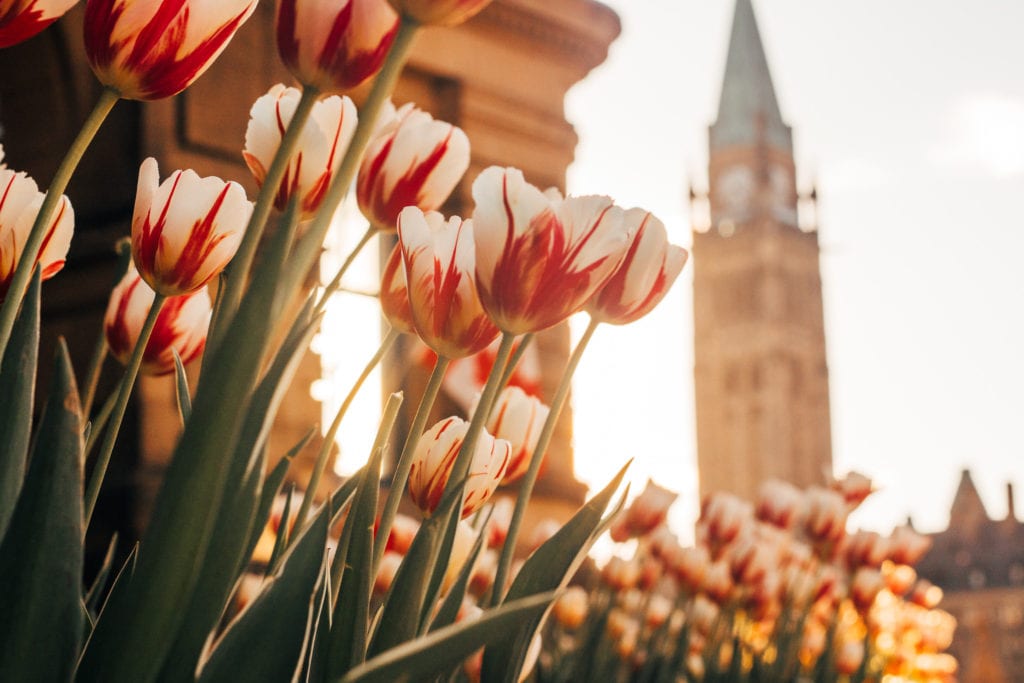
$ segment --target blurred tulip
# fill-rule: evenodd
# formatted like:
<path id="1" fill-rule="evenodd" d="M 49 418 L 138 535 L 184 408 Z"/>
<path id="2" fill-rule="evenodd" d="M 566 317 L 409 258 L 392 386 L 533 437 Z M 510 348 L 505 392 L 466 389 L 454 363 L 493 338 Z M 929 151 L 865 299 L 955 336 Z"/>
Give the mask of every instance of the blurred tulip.
<path id="1" fill-rule="evenodd" d="M 587 593 L 581 586 L 572 586 L 557 598 L 553 606 L 553 615 L 557 623 L 564 629 L 573 630 L 581 626 L 586 618 L 589 607 L 589 598 Z"/>
<path id="2" fill-rule="evenodd" d="M 858 531 L 847 537 L 843 549 L 849 568 L 854 569 L 862 566 L 877 567 L 881 566 L 882 562 L 889 557 L 891 545 L 889 540 L 880 536 L 877 532 L 867 531 Z"/>
<path id="3" fill-rule="evenodd" d="M 447 592 L 457 578 L 469 557 L 477 537 L 476 533 L 466 520 L 460 520 L 457 526 L 447 567 L 442 584 L 442 592 Z"/>
<path id="4" fill-rule="evenodd" d="M 450 417 L 435 424 L 420 437 L 415 449 L 408 482 L 410 495 L 419 508 L 426 514 L 432 513 L 438 505 L 469 426 L 468 422 L 456 417 Z M 511 456 L 511 446 L 506 440 L 498 439 L 483 431 L 478 440 L 467 477 L 464 503 L 461 514 L 464 518 L 476 511 L 489 499 L 500 482 Z"/>
<path id="5" fill-rule="evenodd" d="M 842 478 L 833 479 L 830 484 L 830 488 L 842 495 L 851 509 L 858 506 L 874 491 L 871 479 L 862 474 L 851 471 Z"/>
<path id="6" fill-rule="evenodd" d="M 617 556 L 611 556 L 602 570 L 602 578 L 607 585 L 617 591 L 625 591 L 635 587 L 640 579 L 640 566 L 638 562 L 633 560 L 626 560 Z"/>
<path id="7" fill-rule="evenodd" d="M 420 525 L 418 521 L 406 515 L 401 514 L 397 514 L 393 520 L 392 525 L 385 544 L 385 552 L 392 552 L 397 554 L 403 556 L 407 553 L 418 530 Z M 375 526 L 374 532 L 376 535 L 377 527 Z M 379 523 L 379 519 L 375 521 Z"/>
<path id="8" fill-rule="evenodd" d="M 444 391 L 458 406 L 468 412 L 472 410 L 492 370 L 500 340 L 496 340 L 491 345 L 474 355 L 460 359 L 453 359 L 445 376 Z M 523 353 L 522 357 L 510 376 L 507 386 L 516 386 L 522 389 L 526 394 L 539 397 L 542 390 L 541 364 L 536 345 L 530 344 Z M 513 354 L 518 347 L 519 342 L 513 344 Z"/>
<path id="9" fill-rule="evenodd" d="M 698 521 L 698 531 L 706 535 L 706 541 L 713 555 L 717 556 L 722 548 L 733 541 L 739 534 L 742 529 L 752 521 L 752 510 L 749 504 L 732 494 L 717 492 L 706 496 L 701 507 L 701 515 Z"/>
<path id="10" fill-rule="evenodd" d="M 359 207 L 365 217 L 379 229 L 396 230 L 399 215 L 405 207 L 414 206 L 426 212 L 439 209 L 459 182 L 469 165 L 470 148 L 468 138 L 461 129 L 443 121 L 435 120 L 428 114 L 409 104 L 399 109 L 392 124 L 383 128 L 370 143 L 361 162 L 356 189 Z"/>
<path id="11" fill-rule="evenodd" d="M 763 483 L 759 490 L 758 498 L 755 509 L 755 515 L 758 519 L 783 529 L 792 529 L 797 523 L 803 512 L 803 496 L 800 490 L 791 484 L 774 478 Z"/>
<path id="12" fill-rule="evenodd" d="M 855 607 L 863 614 L 871 607 L 879 593 L 887 585 L 880 571 L 870 568 L 864 567 L 857 570 L 853 577 L 850 589 L 850 597 Z"/>
<path id="13" fill-rule="evenodd" d="M 808 537 L 819 549 L 827 550 L 831 548 L 843 538 L 849 509 L 843 496 L 837 492 L 819 487 L 810 487 L 805 492 L 805 506 L 806 514 L 804 522 L 804 530 Z"/>
<path id="14" fill-rule="evenodd" d="M 731 572 L 728 563 L 721 561 L 710 564 L 704 578 L 701 588 L 705 595 L 716 603 L 720 605 L 724 604 L 729 598 L 733 589 L 733 583 L 731 579 Z"/>
<path id="15" fill-rule="evenodd" d="M 141 164 L 132 225 L 132 255 L 140 274 L 153 289 L 169 297 L 194 291 L 204 286 L 224 268 L 237 250 L 253 207 L 246 197 L 244 189 L 236 182 L 225 182 L 215 177 L 201 178 L 192 170 L 176 171 L 163 183 L 159 183 L 159 171 L 156 159 L 148 158 Z"/>
<path id="16" fill-rule="evenodd" d="M 0 164 L 0 301 L 5 297 L 35 220 L 46 195 L 39 191 L 35 181 L 23 172 L 15 172 Z M 43 280 L 51 278 L 63 268 L 74 230 L 74 211 L 66 196 L 62 196 L 53 214 L 36 258 L 36 263 L 40 266 Z M 3 150 L 0 146 L 0 162 L 3 158 Z"/>
<path id="17" fill-rule="evenodd" d="M 859 669 L 864 658 L 865 650 L 863 641 L 854 640 L 845 642 L 837 649 L 836 656 L 836 667 L 837 673 L 848 676 L 855 674 Z"/>
<path id="18" fill-rule="evenodd" d="M 475 595 L 482 596 L 493 586 L 496 576 L 498 561 L 498 556 L 495 550 L 489 549 L 485 549 L 478 557 L 477 561 L 474 565 L 470 578 L 469 587 L 470 592 Z"/>
<path id="19" fill-rule="evenodd" d="M 491 167 L 481 173 L 473 185 L 477 283 L 483 305 L 500 329 L 513 334 L 536 332 L 553 326 L 581 308 L 615 271 L 625 253 L 630 236 L 623 224 L 623 211 L 606 197 L 591 196 L 563 199 L 558 195 L 549 196 L 527 183 L 519 169 Z"/>
<path id="20" fill-rule="evenodd" d="M 915 584 L 911 592 L 908 597 L 909 601 L 927 609 L 933 609 L 941 602 L 943 595 L 942 589 L 925 579 L 919 579 Z"/>
<path id="21" fill-rule="evenodd" d="M 514 503 L 512 499 L 505 497 L 494 500 L 493 509 L 487 525 L 486 548 L 500 548 L 506 540 L 514 510 Z M 495 438 L 504 438 L 497 434 Z"/>
<path id="22" fill-rule="evenodd" d="M 645 536 L 656 528 L 666 520 L 669 509 L 677 498 L 678 494 L 657 485 L 649 478 L 644 489 L 624 512 L 615 520 L 610 529 L 611 538 L 617 542 L 622 542 L 630 538 Z"/>
<path id="23" fill-rule="evenodd" d="M 301 218 L 306 221 L 317 212 L 329 186 L 344 157 L 357 125 L 356 107 L 348 97 L 333 96 L 316 102 L 313 106 L 275 197 L 275 207 L 283 212 L 293 196 L 298 198 Z M 245 138 L 244 158 L 258 185 L 262 185 L 301 97 L 301 91 L 277 83 L 267 94 L 257 99 L 252 108 Z"/>
<path id="24" fill-rule="evenodd" d="M 390 551 L 386 551 L 382 556 L 379 568 L 372 588 L 374 594 L 381 595 L 387 594 L 397 574 L 404 557 L 398 553 Z"/>
<path id="25" fill-rule="evenodd" d="M 424 213 L 413 205 L 401 211 L 398 222 L 399 243 L 402 249 L 409 299 L 416 330 L 423 341 L 437 353 L 448 358 L 465 357 L 481 351 L 499 335 L 498 330 L 486 315 L 478 297 L 473 277 L 474 259 L 472 223 L 454 216 L 447 220 L 438 212 Z"/>
<path id="26" fill-rule="evenodd" d="M 76 4 L 78 0 L 0 0 L 0 48 L 5 48 L 16 44 L 35 36 L 55 21 Z"/>
<path id="27" fill-rule="evenodd" d="M 507 484 L 514 482 L 527 472 L 533 457 L 542 427 L 549 414 L 549 408 L 536 397 L 528 395 L 519 387 L 509 386 L 500 393 L 486 425 L 486 429 L 497 438 L 507 439 L 512 445 L 512 457 L 502 483 Z"/>
<path id="28" fill-rule="evenodd" d="M 258 0 L 87 0 L 84 21 L 85 49 L 90 63 L 99 80 L 126 99 L 153 100 L 173 96 L 186 88 L 207 69 L 254 10 Z"/>
<path id="29" fill-rule="evenodd" d="M 686 591 L 692 594 L 697 592 L 702 585 L 711 563 L 711 559 L 707 549 L 703 546 L 682 548 L 677 552 L 673 553 L 671 566 L 676 576 Z"/>
<path id="30" fill-rule="evenodd" d="M 664 224 L 652 214 L 641 209 L 634 208 L 625 212 L 623 221 L 626 230 L 632 234 L 632 239 L 621 263 L 608 280 L 586 304 L 586 309 L 595 320 L 620 325 L 635 321 L 650 312 L 664 297 L 680 273 L 688 258 L 688 252 L 681 247 L 669 244 Z"/>
<path id="31" fill-rule="evenodd" d="M 187 363 L 199 356 L 204 347 L 212 308 L 207 290 L 203 288 L 189 294 L 166 299 L 157 318 L 154 329 L 145 349 L 140 370 L 143 374 L 158 375 L 174 372 L 172 349 L 176 349 L 183 363 Z M 104 330 L 111 355 L 126 364 L 137 342 L 155 295 L 133 268 L 129 271 L 112 292 L 104 320 Z"/>
<path id="32" fill-rule="evenodd" d="M 279 0 L 276 27 L 278 52 L 284 64 L 300 83 L 326 93 L 346 91 L 356 87 L 380 70 L 397 33 L 399 17 L 385 0 Z"/>
<path id="33" fill-rule="evenodd" d="M 392 6 L 402 15 L 411 19 L 420 24 L 450 26 L 461 24 L 485 8 L 493 0 L 390 0 Z"/>
<path id="34" fill-rule="evenodd" d="M 889 539 L 890 551 L 890 558 L 895 562 L 900 564 L 915 565 L 932 546 L 932 539 L 917 532 L 907 524 L 894 529 Z"/>
<path id="35" fill-rule="evenodd" d="M 416 331 L 411 308 L 402 253 L 401 245 L 396 243 L 385 265 L 382 273 L 379 297 L 382 311 L 392 328 L 404 334 L 416 335 Z"/>
<path id="36" fill-rule="evenodd" d="M 526 543 L 524 544 L 526 553 L 530 554 L 543 545 L 555 535 L 560 530 L 562 525 L 556 520 L 549 518 L 545 518 L 536 524 L 529 535 Z"/>

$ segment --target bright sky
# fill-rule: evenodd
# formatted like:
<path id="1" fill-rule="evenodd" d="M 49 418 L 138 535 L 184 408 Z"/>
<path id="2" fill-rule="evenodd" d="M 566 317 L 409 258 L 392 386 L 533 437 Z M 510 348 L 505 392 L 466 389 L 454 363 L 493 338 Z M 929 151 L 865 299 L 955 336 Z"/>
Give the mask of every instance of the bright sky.
<path id="1" fill-rule="evenodd" d="M 838 472 L 855 469 L 872 476 L 883 489 L 868 500 L 855 522 L 884 531 L 911 515 L 920 529 L 944 529 L 961 468 L 970 467 L 991 515 L 1005 515 L 1005 481 L 1024 492 L 1024 269 L 1016 264 L 1024 250 L 1024 45 L 1024 4 L 1018 0 L 934 1 L 906 0 L 755 0 L 758 21 L 784 117 L 794 128 L 798 174 L 804 188 L 817 180 L 832 412 L 834 460 Z M 607 62 L 569 94 L 568 115 L 582 138 L 570 176 L 570 192 L 611 194 L 621 205 L 649 208 L 666 222 L 672 241 L 690 246 L 687 179 L 706 189 L 707 125 L 715 118 L 733 3 L 729 0 L 606 0 L 622 17 L 623 31 Z M 692 370 L 692 271 L 688 270 L 659 309 L 633 326 L 600 328 L 578 372 L 574 395 L 577 470 L 593 487 L 603 485 L 627 457 L 637 457 L 632 477 L 638 490 L 648 474 L 682 494 L 675 520 L 682 531 L 691 523 L 697 507 Z"/>

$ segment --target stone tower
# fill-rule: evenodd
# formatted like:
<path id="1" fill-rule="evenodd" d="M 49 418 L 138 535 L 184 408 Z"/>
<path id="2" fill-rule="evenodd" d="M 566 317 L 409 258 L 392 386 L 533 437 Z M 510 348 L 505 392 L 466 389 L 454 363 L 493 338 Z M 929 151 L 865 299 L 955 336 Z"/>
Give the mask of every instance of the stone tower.
<path id="1" fill-rule="evenodd" d="M 817 232 L 799 227 L 791 128 L 782 119 L 750 0 L 736 0 L 718 115 L 709 132 L 710 227 L 693 235 L 696 400 L 698 459 L 701 495 L 722 489 L 752 499 L 762 481 L 777 477 L 802 486 L 821 481 L 831 468 L 830 415 Z"/>

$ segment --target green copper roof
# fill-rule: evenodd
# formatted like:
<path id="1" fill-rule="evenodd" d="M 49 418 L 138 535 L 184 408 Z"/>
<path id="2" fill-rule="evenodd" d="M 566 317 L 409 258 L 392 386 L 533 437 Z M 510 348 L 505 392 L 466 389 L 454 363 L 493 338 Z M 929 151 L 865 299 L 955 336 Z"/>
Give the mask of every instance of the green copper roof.
<path id="1" fill-rule="evenodd" d="M 751 0 L 737 0 L 733 20 L 717 120 L 710 128 L 710 145 L 712 149 L 735 145 L 758 144 L 758 131 L 763 125 L 764 141 L 768 144 L 786 150 L 792 149 L 791 129 L 782 120 L 762 42 L 760 36 Z"/>

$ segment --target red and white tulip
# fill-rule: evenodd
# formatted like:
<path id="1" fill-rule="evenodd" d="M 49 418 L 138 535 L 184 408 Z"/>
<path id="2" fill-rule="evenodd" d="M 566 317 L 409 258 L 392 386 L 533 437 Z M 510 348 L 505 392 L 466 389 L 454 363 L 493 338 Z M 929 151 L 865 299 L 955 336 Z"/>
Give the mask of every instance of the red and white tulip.
<path id="1" fill-rule="evenodd" d="M 357 181 L 357 200 L 363 215 L 379 229 L 392 230 L 396 228 L 399 214 L 406 206 L 414 206 L 426 212 L 439 209 L 452 192 L 468 168 L 470 149 L 468 138 L 460 128 L 436 119 L 409 104 L 399 109 L 391 125 L 383 127 L 368 147 L 361 163 Z"/>
<path id="2" fill-rule="evenodd" d="M 390 0 L 391 4 L 398 12 L 420 24 L 433 25 L 452 26 L 463 23 L 489 5 L 492 0 Z"/>
<path id="3" fill-rule="evenodd" d="M 276 24 L 278 52 L 284 64 L 300 83 L 326 93 L 341 92 L 354 88 L 378 72 L 382 66 L 398 29 L 399 17 L 386 0 L 279 0 Z"/>
<path id="4" fill-rule="evenodd" d="M 212 310 L 209 293 L 203 288 L 191 293 L 166 299 L 157 317 L 154 328 L 143 355 L 140 371 L 144 374 L 159 375 L 171 373 L 175 368 L 172 350 L 176 350 L 183 363 L 187 363 L 200 355 L 204 348 Z M 134 349 L 156 295 L 132 267 L 112 292 L 104 320 L 104 331 L 111 354 L 123 363 L 127 363 Z"/>
<path id="5" fill-rule="evenodd" d="M 615 521 L 610 528 L 611 539 L 619 543 L 631 538 L 646 536 L 666 520 L 669 509 L 679 495 L 656 484 L 649 478 L 643 491 L 634 499 L 628 509 L 623 512 Z"/>
<path id="6" fill-rule="evenodd" d="M 237 251 L 253 208 L 240 185 L 213 177 L 201 178 L 192 170 L 176 171 L 163 183 L 159 183 L 159 169 L 155 159 L 149 157 L 141 165 L 132 225 L 132 253 L 135 264 L 143 278 L 155 290 L 167 296 L 179 295 L 199 289 L 220 273 Z"/>
<path id="7" fill-rule="evenodd" d="M 79 1 L 77 0 L 0 0 L 0 48 L 9 47 L 35 36 L 59 18 Z"/>
<path id="8" fill-rule="evenodd" d="M 474 280 L 474 254 L 472 223 L 455 216 L 447 220 L 438 212 L 424 213 L 415 206 L 408 206 L 401 212 L 398 222 L 399 243 L 402 251 L 412 315 L 419 337 L 439 355 L 449 358 L 465 357 L 484 350 L 500 333 L 485 313 L 478 297 Z"/>
<path id="9" fill-rule="evenodd" d="M 483 172 L 472 185 L 476 208 L 473 216 L 476 248 L 477 285 L 483 305 L 500 329 L 513 334 L 536 332 L 553 326 L 581 308 L 615 271 L 625 252 L 630 236 L 623 224 L 623 211 L 607 197 L 592 196 L 563 199 L 559 196 L 546 194 L 526 182 L 520 170 L 491 167 Z"/>
<path id="10" fill-rule="evenodd" d="M 669 244 L 664 224 L 652 214 L 641 209 L 631 209 L 625 212 L 624 221 L 627 230 L 632 234 L 632 240 L 620 265 L 603 286 L 587 304 L 586 309 L 595 320 L 620 325 L 630 323 L 649 313 L 664 297 L 680 273 L 688 258 L 688 252 L 681 247 Z"/>
<path id="11" fill-rule="evenodd" d="M 0 301 L 5 296 L 45 197 L 44 193 L 39 191 L 35 181 L 23 172 L 15 172 L 0 164 Z M 52 215 L 35 262 L 40 266 L 42 279 L 49 279 L 63 268 L 74 230 L 74 211 L 67 197 L 62 196 Z M 0 162 L 3 158 L 3 150 L 0 146 Z"/>
<path id="12" fill-rule="evenodd" d="M 334 176 L 341 164 L 357 125 L 356 107 L 348 97 L 331 96 L 314 104 L 286 170 L 275 199 L 275 208 L 283 211 L 293 197 L 297 197 L 301 219 L 310 219 L 319 208 Z M 300 90 L 277 84 L 255 102 L 251 110 L 245 139 L 244 160 L 261 187 L 302 95 Z"/>
<path id="13" fill-rule="evenodd" d="M 99 80 L 126 99 L 151 100 L 173 96 L 186 88 L 208 68 L 255 9 L 258 0 L 87 0 L 84 22 L 85 47 L 88 59 Z"/>
<path id="14" fill-rule="evenodd" d="M 401 245 L 396 243 L 386 263 L 382 273 L 379 298 L 382 310 L 390 325 L 401 333 L 415 335 L 416 331 L 411 308 L 402 253 Z"/>
<path id="15" fill-rule="evenodd" d="M 532 461 L 542 428 L 551 410 L 538 397 L 529 395 L 517 386 L 507 386 L 499 395 L 486 424 L 486 429 L 497 438 L 507 439 L 512 445 L 512 458 L 504 477 L 503 484 L 508 484 L 517 480 L 527 472 Z"/>
<path id="16" fill-rule="evenodd" d="M 421 436 L 414 451 L 408 484 L 411 498 L 424 513 L 431 514 L 439 504 L 470 423 L 456 417 L 450 417 L 435 424 Z M 501 481 L 511 457 L 511 445 L 503 439 L 496 439 L 484 430 L 478 438 L 467 477 L 464 500 L 461 514 L 464 519 L 479 509 L 491 496 Z"/>

